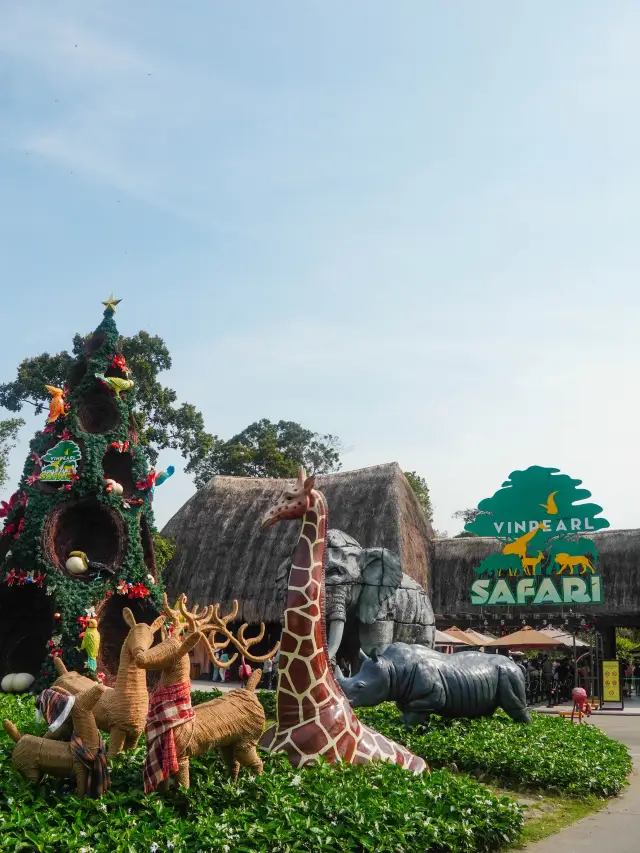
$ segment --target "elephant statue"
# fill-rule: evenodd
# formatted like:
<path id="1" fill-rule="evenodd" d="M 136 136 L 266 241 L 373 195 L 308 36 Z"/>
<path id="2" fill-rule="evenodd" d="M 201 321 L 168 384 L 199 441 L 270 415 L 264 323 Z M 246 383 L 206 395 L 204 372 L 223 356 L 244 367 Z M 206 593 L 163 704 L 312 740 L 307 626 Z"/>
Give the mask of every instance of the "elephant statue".
<path id="1" fill-rule="evenodd" d="M 339 530 L 332 529 L 327 531 L 327 547 L 325 573 L 325 613 L 329 656 L 334 663 L 339 659 L 349 664 L 352 675 L 359 670 L 361 658 L 360 649 L 367 654 L 384 652 L 393 642 L 418 643 L 433 649 L 435 638 L 435 619 L 428 595 L 418 583 L 403 573 L 399 556 L 386 548 L 363 548 L 354 538 Z M 290 557 L 279 566 L 277 577 L 278 597 L 284 602 L 291 564 Z"/>

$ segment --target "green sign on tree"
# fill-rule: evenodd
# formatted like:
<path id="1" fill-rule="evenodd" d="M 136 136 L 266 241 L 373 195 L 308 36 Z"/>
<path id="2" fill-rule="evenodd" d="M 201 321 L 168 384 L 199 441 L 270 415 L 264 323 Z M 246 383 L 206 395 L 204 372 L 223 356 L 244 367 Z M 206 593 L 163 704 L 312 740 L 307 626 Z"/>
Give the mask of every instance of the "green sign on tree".
<path id="1" fill-rule="evenodd" d="M 79 446 L 76 442 L 69 440 L 62 440 L 44 454 L 42 458 L 43 466 L 39 476 L 41 482 L 69 482 L 73 480 L 76 474 L 77 466 L 81 458 L 81 451 Z"/>
<path id="2" fill-rule="evenodd" d="M 603 507 L 586 501 L 592 494 L 581 486 L 582 482 L 562 473 L 556 468 L 533 466 L 523 471 L 514 471 L 495 494 L 478 504 L 479 515 L 465 526 L 465 530 L 478 536 L 496 537 L 502 546 L 500 551 L 485 558 L 474 570 L 479 578 L 472 583 L 471 604 L 487 606 L 598 603 L 602 603 L 602 581 L 596 573 L 598 557 L 595 543 L 585 535 L 609 526 L 609 521 L 599 516 Z"/>

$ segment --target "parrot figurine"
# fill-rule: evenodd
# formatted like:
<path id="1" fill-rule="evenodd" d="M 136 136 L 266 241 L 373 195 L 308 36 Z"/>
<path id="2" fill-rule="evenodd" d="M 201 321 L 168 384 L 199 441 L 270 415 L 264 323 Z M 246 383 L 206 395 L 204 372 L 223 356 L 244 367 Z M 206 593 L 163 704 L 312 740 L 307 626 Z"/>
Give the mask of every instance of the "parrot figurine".
<path id="1" fill-rule="evenodd" d="M 123 379 L 119 377 L 107 377 L 101 373 L 96 373 L 95 375 L 98 380 L 115 392 L 116 396 L 119 398 L 121 393 L 129 390 L 134 387 L 134 381 L 130 379 Z"/>
<path id="2" fill-rule="evenodd" d="M 92 618 L 88 621 L 80 649 L 85 651 L 87 655 L 87 666 L 93 672 L 97 672 L 97 657 L 100 644 L 100 636 L 97 625 L 97 620 Z"/>
<path id="3" fill-rule="evenodd" d="M 45 385 L 46 389 L 52 398 L 49 405 L 49 415 L 47 419 L 47 423 L 50 424 L 54 423 L 57 419 L 66 415 L 63 389 L 58 388 L 50 385 Z"/>
<path id="4" fill-rule="evenodd" d="M 169 465 L 166 470 L 161 471 L 157 473 L 155 477 L 155 481 L 154 485 L 157 486 L 161 485 L 174 474 L 176 468 L 172 465 Z"/>

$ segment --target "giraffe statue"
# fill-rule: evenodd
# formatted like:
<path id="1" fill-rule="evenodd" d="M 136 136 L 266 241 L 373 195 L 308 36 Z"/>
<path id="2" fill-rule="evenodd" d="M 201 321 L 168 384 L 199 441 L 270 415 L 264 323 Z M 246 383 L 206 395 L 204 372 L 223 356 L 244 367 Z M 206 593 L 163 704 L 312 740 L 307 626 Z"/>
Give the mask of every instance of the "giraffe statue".
<path id="1" fill-rule="evenodd" d="M 327 503 L 323 494 L 315 488 L 315 476 L 305 477 L 304 469 L 300 468 L 297 483 L 286 491 L 264 516 L 263 527 L 269 527 L 281 520 L 302 519 L 301 532 L 294 552 L 288 587 L 278 671 L 277 702 L 277 721 L 263 736 L 261 744 L 268 752 L 285 751 L 294 767 L 303 766 L 321 756 L 330 762 L 363 763 L 380 760 L 398 764 L 415 773 L 429 771 L 426 762 L 403 747 L 365 726 L 359 721 L 335 678 L 329 662 L 324 613 L 324 574 L 327 521 Z"/>

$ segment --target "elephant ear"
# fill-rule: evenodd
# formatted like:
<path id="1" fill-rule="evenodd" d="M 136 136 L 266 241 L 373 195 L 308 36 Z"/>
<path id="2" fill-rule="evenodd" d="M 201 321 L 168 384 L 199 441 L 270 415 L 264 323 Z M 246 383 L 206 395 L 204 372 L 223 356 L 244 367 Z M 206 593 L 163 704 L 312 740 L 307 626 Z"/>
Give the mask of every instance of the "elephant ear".
<path id="1" fill-rule="evenodd" d="M 358 599 L 357 611 L 358 619 L 364 624 L 373 624 L 382 605 L 386 601 L 393 595 L 401 583 L 403 574 L 400 559 L 396 554 L 384 548 L 363 549 L 359 557 L 361 576 L 362 590 Z"/>

